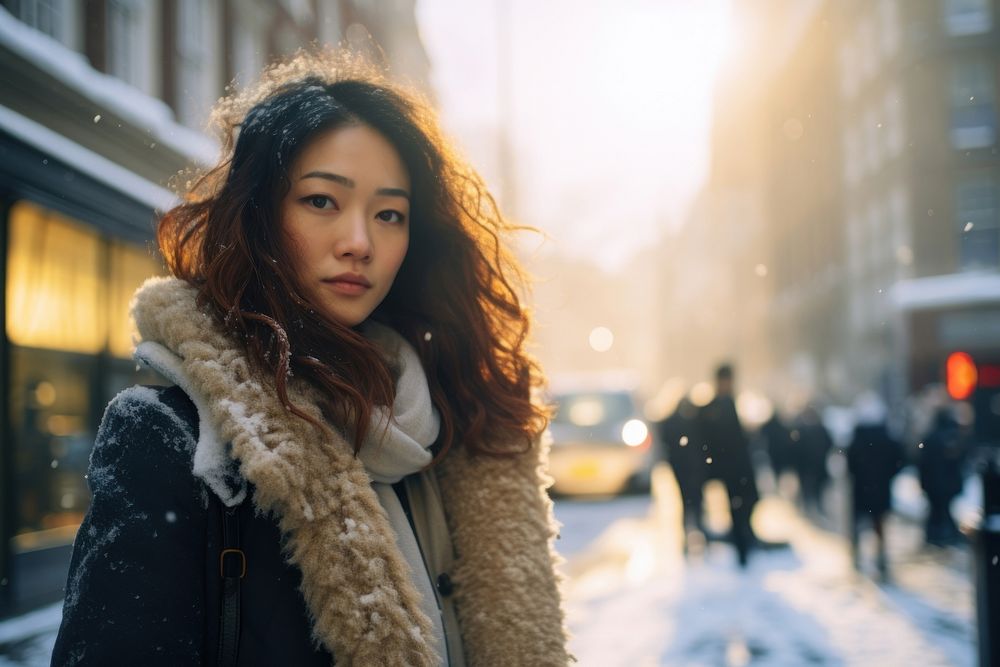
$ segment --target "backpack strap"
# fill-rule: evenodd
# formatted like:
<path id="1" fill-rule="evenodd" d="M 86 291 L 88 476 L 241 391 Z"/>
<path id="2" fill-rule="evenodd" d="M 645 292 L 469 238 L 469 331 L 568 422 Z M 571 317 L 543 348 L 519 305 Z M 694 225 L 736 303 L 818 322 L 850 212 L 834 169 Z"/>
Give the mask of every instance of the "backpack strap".
<path id="1" fill-rule="evenodd" d="M 219 558 L 220 575 L 222 579 L 221 613 L 219 639 L 219 657 L 218 662 L 221 667 L 235 667 L 238 657 L 240 626 L 240 591 L 241 581 L 247 571 L 247 558 L 240 546 L 238 515 L 241 504 L 234 507 L 222 507 L 222 548 Z"/>
<path id="2" fill-rule="evenodd" d="M 214 488 L 205 485 L 203 490 L 209 499 L 210 508 L 209 531 L 206 573 L 209 577 L 217 566 L 222 585 L 218 600 L 220 612 L 217 663 L 221 667 L 233 667 L 237 664 L 240 632 L 240 595 L 241 581 L 247 571 L 247 561 L 245 553 L 241 548 L 239 530 L 239 517 L 246 500 L 245 482 L 240 477 L 234 462 L 221 478 L 229 491 L 228 497 L 238 497 L 242 492 L 244 500 L 233 507 L 226 507 Z M 167 388 L 157 388 L 162 401 L 177 412 L 190 427 L 195 441 L 199 439 L 199 423 L 197 406 L 186 392 L 178 384 Z M 219 526 L 217 517 L 221 515 L 221 549 L 218 549 L 213 526 Z M 205 664 L 213 664 L 206 659 Z"/>

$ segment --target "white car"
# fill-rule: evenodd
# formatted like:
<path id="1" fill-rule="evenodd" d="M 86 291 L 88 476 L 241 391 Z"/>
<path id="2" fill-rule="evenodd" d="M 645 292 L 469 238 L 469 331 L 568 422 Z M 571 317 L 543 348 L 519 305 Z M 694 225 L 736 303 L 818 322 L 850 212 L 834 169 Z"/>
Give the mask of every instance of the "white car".
<path id="1" fill-rule="evenodd" d="M 550 397 L 556 411 L 549 426 L 553 441 L 550 456 L 550 472 L 554 479 L 553 491 L 559 494 L 576 495 L 608 495 L 627 491 L 648 492 L 654 456 L 654 438 L 650 426 L 642 420 L 632 392 L 623 390 L 564 391 Z"/>

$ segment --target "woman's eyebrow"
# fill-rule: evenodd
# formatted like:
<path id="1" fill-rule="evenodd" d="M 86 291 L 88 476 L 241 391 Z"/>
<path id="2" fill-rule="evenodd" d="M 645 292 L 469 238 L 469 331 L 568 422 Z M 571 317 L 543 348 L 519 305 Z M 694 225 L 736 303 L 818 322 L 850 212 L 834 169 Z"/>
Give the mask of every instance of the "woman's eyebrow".
<path id="1" fill-rule="evenodd" d="M 355 182 L 351 179 L 345 176 L 329 172 L 317 171 L 313 171 L 301 176 L 300 181 L 309 178 L 319 178 L 335 182 L 350 188 L 355 188 Z"/>
<path id="2" fill-rule="evenodd" d="M 409 200 L 410 196 L 406 190 L 399 188 L 380 188 L 376 190 L 376 195 L 387 196 L 392 196 L 404 198 Z"/>
<path id="3" fill-rule="evenodd" d="M 312 171 L 300 177 L 300 180 L 311 178 L 319 178 L 335 182 L 349 188 L 354 188 L 356 184 L 354 180 L 342 175 L 330 172 L 318 171 Z M 376 189 L 376 194 L 383 196 L 392 196 L 401 197 L 410 200 L 410 195 L 405 189 L 388 187 Z"/>

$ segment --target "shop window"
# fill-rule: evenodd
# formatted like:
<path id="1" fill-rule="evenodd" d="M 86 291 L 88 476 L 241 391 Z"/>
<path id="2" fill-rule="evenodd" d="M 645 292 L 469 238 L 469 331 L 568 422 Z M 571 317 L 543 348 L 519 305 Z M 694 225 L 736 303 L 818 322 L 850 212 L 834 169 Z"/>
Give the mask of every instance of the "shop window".
<path id="1" fill-rule="evenodd" d="M 991 0 L 944 0 L 943 4 L 944 16 L 944 23 L 947 33 L 953 36 L 960 36 L 985 33 L 992 29 L 993 16 L 991 4 Z"/>
<path id="2" fill-rule="evenodd" d="M 129 314 L 129 306 L 135 290 L 149 277 L 163 273 L 163 268 L 152 256 L 150 249 L 120 242 L 111 242 L 109 250 L 109 278 L 107 282 L 108 298 L 108 351 L 114 358 L 131 359 L 137 334 Z"/>
<path id="3" fill-rule="evenodd" d="M 956 219 L 959 242 L 959 259 L 961 268 L 967 270 L 987 268 L 997 268 L 1000 264 L 1000 224 L 997 219 L 1000 214 L 1000 193 L 995 179 L 989 174 L 968 175 L 958 184 L 956 196 Z"/>
<path id="4" fill-rule="evenodd" d="M 90 502 L 85 476 L 97 426 L 92 403 L 93 384 L 98 375 L 98 360 L 96 356 L 51 350 L 14 347 L 11 351 L 11 426 L 15 447 L 14 453 L 16 496 L 15 550 L 22 552 L 71 542 Z"/>
<path id="5" fill-rule="evenodd" d="M 951 137 L 953 146 L 957 149 L 963 150 L 993 146 L 996 140 L 996 92 L 994 79 L 995 73 L 993 66 L 985 61 L 958 63 L 953 70 L 951 97 Z"/>
<path id="6" fill-rule="evenodd" d="M 16 504 L 13 548 L 16 554 L 70 543 L 91 499 L 85 477 L 93 443 L 104 406 L 114 394 L 130 384 L 162 382 L 149 371 L 138 372 L 131 358 L 132 338 L 127 311 L 132 293 L 143 280 L 163 270 L 145 247 L 106 238 L 82 223 L 29 202 L 16 202 L 9 212 L 6 290 L 6 321 L 10 363 L 8 392 Z"/>
<path id="7" fill-rule="evenodd" d="M 8 272 L 6 287 L 7 309 L 7 335 L 13 345 L 95 354 L 104 347 L 107 335 L 105 318 L 101 316 L 103 291 L 100 282 L 103 245 L 99 236 L 92 230 L 67 218 L 27 202 L 18 202 L 11 210 L 10 218 Z"/>

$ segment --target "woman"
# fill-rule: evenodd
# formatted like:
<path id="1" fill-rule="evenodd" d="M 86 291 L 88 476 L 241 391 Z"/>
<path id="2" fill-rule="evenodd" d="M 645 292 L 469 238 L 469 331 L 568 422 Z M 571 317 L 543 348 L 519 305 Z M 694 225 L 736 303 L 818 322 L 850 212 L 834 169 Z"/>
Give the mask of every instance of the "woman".
<path id="1" fill-rule="evenodd" d="M 221 102 L 214 119 L 223 128 L 223 159 L 189 189 L 185 202 L 163 216 L 158 229 L 159 245 L 174 278 L 149 280 L 134 297 L 133 312 L 142 340 L 135 355 L 176 384 L 169 388 L 136 387 L 121 393 L 108 407 L 91 460 L 92 506 L 78 534 L 53 664 L 428 665 L 564 665 L 568 658 L 551 541 L 554 536 L 540 437 L 546 414 L 529 399 L 541 377 L 523 349 L 529 322 L 516 293 L 517 268 L 501 243 L 509 229 L 477 176 L 458 162 L 440 137 L 428 108 L 347 55 L 303 55 L 267 71 L 256 88 Z"/>

